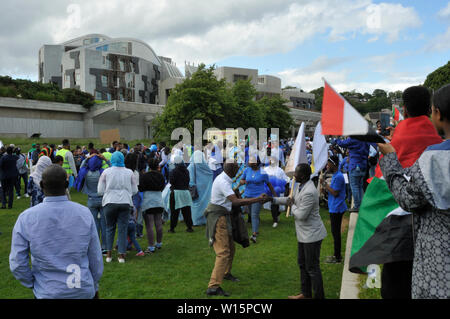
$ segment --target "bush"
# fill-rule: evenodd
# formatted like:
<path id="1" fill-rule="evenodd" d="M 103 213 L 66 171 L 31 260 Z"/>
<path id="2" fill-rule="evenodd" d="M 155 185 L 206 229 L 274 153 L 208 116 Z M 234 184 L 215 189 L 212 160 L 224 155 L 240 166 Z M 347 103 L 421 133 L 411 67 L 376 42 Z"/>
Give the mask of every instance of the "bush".
<path id="1" fill-rule="evenodd" d="M 60 102 L 63 103 L 80 104 L 86 107 L 94 106 L 94 98 L 91 94 L 80 91 L 76 89 L 65 89 L 61 90 L 55 83 L 45 83 L 33 82 L 28 80 L 18 79 L 13 79 L 8 76 L 0 76 L 0 96 L 11 97 L 17 97 L 19 94 L 21 98 L 26 99 Z"/>

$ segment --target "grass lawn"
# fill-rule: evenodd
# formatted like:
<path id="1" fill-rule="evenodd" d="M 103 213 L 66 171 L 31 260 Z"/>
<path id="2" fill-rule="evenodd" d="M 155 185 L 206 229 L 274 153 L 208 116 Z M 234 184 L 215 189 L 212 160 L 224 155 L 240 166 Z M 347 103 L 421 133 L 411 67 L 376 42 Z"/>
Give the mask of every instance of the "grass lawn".
<path id="1" fill-rule="evenodd" d="M 194 227 L 194 233 L 186 233 L 184 223 L 180 221 L 174 234 L 167 233 L 168 223 L 164 224 L 163 248 L 155 253 L 144 257 L 135 257 L 135 251 L 128 252 L 126 263 L 120 265 L 115 257 L 112 263 L 105 264 L 99 292 L 101 298 L 143 298 L 178 299 L 207 298 L 205 293 L 215 259 L 214 251 L 208 244 L 205 234 L 205 226 Z M 261 216 L 260 235 L 257 243 L 245 248 L 236 244 L 236 252 L 233 264 L 233 274 L 242 280 L 237 283 L 224 281 L 222 287 L 232 294 L 232 298 L 267 299 L 285 299 L 288 295 L 297 294 L 300 289 L 299 269 L 297 263 L 297 244 L 293 217 L 287 218 L 282 211 L 278 228 L 272 228 L 272 219 L 269 211 L 263 209 Z M 23 197 L 19 200 L 14 200 L 13 210 L 0 210 L 0 246 L 0 271 L 3 280 L 0 286 L 0 298 L 33 298 L 32 291 L 22 286 L 12 275 L 9 269 L 9 258 L 11 239 L 11 232 L 18 215 L 29 206 L 29 199 Z M 338 299 L 341 285 L 343 264 L 324 264 L 325 257 L 333 254 L 333 243 L 327 209 L 321 208 L 321 214 L 329 235 L 322 242 L 321 263 L 326 299 Z M 85 205 L 87 201 L 86 195 L 71 190 L 72 200 Z M 348 213 L 343 218 L 342 247 L 345 247 L 348 225 Z M 146 247 L 145 237 L 138 239 L 142 247 Z M 249 234 L 252 228 L 248 223 Z M 113 252 L 113 257 L 118 256 Z"/>

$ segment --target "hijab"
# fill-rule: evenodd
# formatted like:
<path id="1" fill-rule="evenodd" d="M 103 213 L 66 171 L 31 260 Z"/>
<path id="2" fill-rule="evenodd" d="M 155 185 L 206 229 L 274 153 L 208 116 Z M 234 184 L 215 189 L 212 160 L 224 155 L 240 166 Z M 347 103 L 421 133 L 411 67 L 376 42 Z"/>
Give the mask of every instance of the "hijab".
<path id="1" fill-rule="evenodd" d="M 118 151 L 117 151 L 113 153 L 111 159 L 111 165 L 117 167 L 125 167 L 124 160 L 124 156 L 122 152 Z"/>
<path id="2" fill-rule="evenodd" d="M 42 179 L 42 174 L 47 167 L 51 165 L 52 165 L 52 163 L 51 159 L 47 156 L 41 156 L 38 161 L 34 170 L 29 176 L 33 178 L 33 181 L 36 186 L 36 187 L 40 189 L 40 182 Z"/>

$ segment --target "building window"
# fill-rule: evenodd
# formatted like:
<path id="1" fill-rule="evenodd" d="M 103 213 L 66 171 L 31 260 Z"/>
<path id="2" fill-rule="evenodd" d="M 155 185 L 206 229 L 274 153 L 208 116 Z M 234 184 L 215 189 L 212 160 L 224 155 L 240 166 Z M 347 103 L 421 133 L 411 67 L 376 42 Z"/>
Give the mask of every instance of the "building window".
<path id="1" fill-rule="evenodd" d="M 70 86 L 70 75 L 65 75 L 65 79 L 64 77 L 65 81 L 65 86 L 68 87 Z"/>
<path id="2" fill-rule="evenodd" d="M 78 72 L 76 72 L 75 75 L 75 80 L 77 84 L 78 82 L 78 85 L 81 81 L 81 74 Z"/>
<path id="3" fill-rule="evenodd" d="M 101 78 L 103 88 L 104 87 L 108 86 L 107 85 L 108 79 L 106 75 L 102 75 Z"/>
<path id="4" fill-rule="evenodd" d="M 240 80 L 244 80 L 244 81 L 248 80 L 248 76 L 246 75 L 234 74 L 233 77 L 233 82 L 236 82 Z"/>
<path id="5" fill-rule="evenodd" d="M 95 91 L 95 99 L 98 100 L 102 100 L 102 96 L 101 92 Z"/>
<path id="6" fill-rule="evenodd" d="M 107 95 L 107 101 L 111 101 L 111 94 L 109 93 L 105 94 Z"/>
<path id="7" fill-rule="evenodd" d="M 258 83 L 260 84 L 264 84 L 265 82 L 265 78 L 264 77 L 260 77 L 259 79 L 258 77 Z"/>
<path id="8" fill-rule="evenodd" d="M 124 101 L 124 97 L 122 91 L 121 93 L 120 91 L 119 96 L 120 101 Z"/>
<path id="9" fill-rule="evenodd" d="M 125 65 L 123 60 L 119 60 L 119 63 L 120 71 L 124 71 L 125 69 Z"/>

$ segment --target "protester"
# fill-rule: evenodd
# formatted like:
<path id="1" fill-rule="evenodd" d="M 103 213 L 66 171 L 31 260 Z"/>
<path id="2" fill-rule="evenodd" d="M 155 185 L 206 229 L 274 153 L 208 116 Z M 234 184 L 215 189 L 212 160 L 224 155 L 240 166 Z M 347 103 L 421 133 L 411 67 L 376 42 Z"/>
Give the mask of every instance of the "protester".
<path id="1" fill-rule="evenodd" d="M 279 182 L 281 185 L 289 183 L 290 181 L 289 177 L 285 173 L 281 167 L 279 167 L 279 162 L 277 156 L 270 156 L 270 165 L 264 168 L 264 172 L 269 176 L 269 181 L 273 179 L 275 182 Z M 270 208 L 272 216 L 273 222 L 273 228 L 277 227 L 280 220 L 279 218 L 280 212 L 280 205 L 279 205 L 270 202 L 264 205 L 270 204 Z M 277 192 L 276 186 L 272 185 L 277 195 L 276 197 L 281 196 L 284 192 L 285 187 L 281 187 L 281 189 Z"/>
<path id="2" fill-rule="evenodd" d="M 141 208 L 146 228 L 148 244 L 148 247 L 145 253 L 151 253 L 155 252 L 155 249 L 161 249 L 162 245 L 163 232 L 162 219 L 163 208 L 162 193 L 165 187 L 165 183 L 163 175 L 158 170 L 158 160 L 155 158 L 150 158 L 148 162 L 150 171 L 140 176 L 139 187 L 139 191 L 143 192 L 143 199 Z M 156 234 L 156 243 L 155 245 L 154 238 L 153 226 L 155 226 Z"/>
<path id="3" fill-rule="evenodd" d="M 127 234 L 129 215 L 133 205 L 132 196 L 138 192 L 137 183 L 133 172 L 125 167 L 123 153 L 116 151 L 111 158 L 111 167 L 104 170 L 100 177 L 97 190 L 98 194 L 103 196 L 102 203 L 103 208 L 106 219 L 107 233 L 107 255 L 106 262 L 112 262 L 112 251 L 116 229 L 116 224 L 118 229 L 118 251 L 119 255 L 118 259 L 119 263 L 124 263 L 125 259 L 127 242 Z"/>
<path id="4" fill-rule="evenodd" d="M 78 173 L 76 167 L 73 155 L 71 151 L 70 150 L 70 143 L 68 139 L 64 139 L 62 142 L 62 149 L 58 151 L 57 150 L 56 156 L 60 156 L 63 158 L 63 162 L 62 166 L 65 170 L 67 174 L 69 181 L 72 175 L 76 178 Z"/>
<path id="5" fill-rule="evenodd" d="M 289 296 L 288 299 L 308 299 L 314 297 L 314 299 L 324 299 L 324 294 L 323 281 L 320 266 L 320 252 L 322 240 L 328 235 L 319 213 L 319 194 L 314 184 L 310 179 L 311 173 L 311 167 L 307 164 L 299 164 L 295 170 L 295 178 L 300 184 L 294 191 L 293 198 L 285 197 L 273 198 L 274 204 L 292 205 L 291 209 L 294 217 L 298 244 L 298 263 L 300 268 L 301 282 L 301 293 L 295 296 Z"/>
<path id="6" fill-rule="evenodd" d="M 25 287 L 33 289 L 34 297 L 40 299 L 90 299 L 98 297 L 98 285 L 103 272 L 103 264 L 99 240 L 94 222 L 88 209 L 82 205 L 69 201 L 66 195 L 67 179 L 65 170 L 56 165 L 51 165 L 43 173 L 40 185 L 45 195 L 44 203 L 28 209 L 19 215 L 14 227 L 12 234 L 11 250 L 9 258 L 10 269 L 15 278 Z M 40 160 L 46 158 L 50 161 L 49 157 L 43 156 Z"/>
<path id="7" fill-rule="evenodd" d="M 366 175 L 368 161 L 369 147 L 369 143 L 360 141 L 350 137 L 344 140 L 335 139 L 332 143 L 332 145 L 336 144 L 344 148 L 348 148 L 349 152 L 349 180 L 353 198 L 354 198 L 354 206 L 348 211 L 355 212 L 359 211 L 363 195 L 363 190 L 364 178 Z"/>
<path id="8" fill-rule="evenodd" d="M 127 235 L 129 239 L 129 244 L 131 247 L 131 244 L 134 245 L 137 252 L 136 256 L 141 257 L 145 255 L 140 245 L 136 239 L 136 216 L 135 211 L 131 210 L 130 209 L 130 213 L 128 222 Z"/>
<path id="9" fill-rule="evenodd" d="M 2 207 L 0 208 L 5 209 L 7 204 L 8 202 L 8 209 L 12 209 L 13 205 L 14 195 L 14 188 L 16 184 L 19 174 L 17 167 L 18 156 L 13 153 L 14 147 L 10 146 L 6 148 L 6 155 L 3 155 L 0 159 L 0 169 L 2 173 L 1 183 L 3 192 Z"/>
<path id="10" fill-rule="evenodd" d="M 33 166 L 37 164 L 37 162 L 39 159 L 39 155 L 41 152 L 40 144 L 36 143 L 34 147 L 34 149 L 31 154 L 32 164 Z"/>
<path id="11" fill-rule="evenodd" d="M 30 203 L 30 207 L 32 207 L 42 203 L 45 196 L 43 191 L 41 188 L 40 184 L 44 170 L 48 167 L 52 165 L 50 158 L 46 156 L 42 156 L 34 167 L 33 171 L 30 175 L 27 185 L 27 192 L 31 197 Z"/>
<path id="12" fill-rule="evenodd" d="M 141 208 L 140 210 L 142 199 L 139 193 L 137 193 L 132 196 L 133 204 L 133 216 L 136 216 L 136 234 L 139 238 L 143 237 L 143 222 Z M 133 173 L 138 187 L 139 185 L 139 177 L 140 179 L 138 168 L 139 153 L 133 152 L 134 153 L 129 152 L 125 157 L 124 163 L 126 168 L 130 169 Z"/>
<path id="13" fill-rule="evenodd" d="M 258 157 L 253 156 L 249 156 L 249 166 L 244 172 L 240 184 L 246 185 L 245 190 L 243 196 L 245 198 L 255 198 L 266 192 L 265 191 L 264 187 L 266 184 L 275 198 L 277 195 L 272 185 L 269 181 L 269 176 L 265 172 L 260 166 L 260 162 Z M 256 239 L 259 234 L 259 227 L 260 219 L 259 217 L 262 205 L 261 202 L 256 202 L 249 206 L 250 211 L 252 227 L 252 236 L 250 239 L 256 244 Z"/>
<path id="14" fill-rule="evenodd" d="M 450 141 L 450 85 L 446 85 L 435 92 L 433 99 L 431 120 L 439 134 L 443 134 L 446 140 L 439 144 L 429 146 L 414 164 L 408 168 L 403 168 L 398 159 L 395 147 L 391 144 L 378 144 L 381 151 L 385 156 L 380 160 L 380 166 L 389 188 L 396 200 L 403 209 L 414 214 L 417 219 L 417 224 L 415 238 L 415 243 L 411 290 L 413 299 L 441 298 L 446 299 L 450 298 L 450 281 L 447 270 L 450 269 L 449 247 L 450 227 Z"/>
<path id="15" fill-rule="evenodd" d="M 395 199 L 388 189 L 380 197 L 378 181 L 371 182 L 367 190 L 368 197 L 364 198 L 358 220 L 363 224 L 370 225 L 370 220 L 375 216 L 382 218 L 381 223 L 373 225 L 373 234 L 350 260 L 350 269 L 357 267 L 364 267 L 370 264 L 383 264 L 381 276 L 381 295 L 383 299 L 411 299 L 411 281 L 413 269 L 414 249 L 413 237 L 418 227 L 417 216 L 401 209 L 393 210 L 398 205 Z M 402 94 L 405 107 L 405 117 L 391 133 L 390 139 L 392 147 L 396 150 L 397 157 L 403 168 L 411 167 L 417 160 L 428 146 L 442 142 L 442 138 L 438 135 L 436 129 L 431 122 L 428 115 L 431 110 L 431 94 L 424 86 L 414 86 L 406 89 Z M 383 175 L 379 166 L 377 166 L 375 176 L 380 179 Z M 371 229 L 365 228 L 366 233 Z M 391 234 L 387 238 L 386 234 Z"/>
<path id="16" fill-rule="evenodd" d="M 191 211 L 191 207 L 193 203 L 191 195 L 189 191 L 189 185 L 190 179 L 189 172 L 185 166 L 181 156 L 179 155 L 174 157 L 174 169 L 170 171 L 169 181 L 171 185 L 170 192 L 170 211 L 171 215 L 170 220 L 170 227 L 169 232 L 174 233 L 176 225 L 177 226 L 180 210 L 182 214 L 187 228 L 186 232 L 193 232 L 192 226 L 193 226 Z"/>
<path id="17" fill-rule="evenodd" d="M 232 275 L 231 271 L 235 250 L 232 234 L 230 214 L 233 206 L 238 206 L 249 205 L 266 200 L 266 195 L 263 194 L 257 198 L 251 198 L 239 199 L 234 192 L 232 188 L 232 178 L 234 178 L 239 168 L 238 164 L 227 162 L 224 166 L 224 171 L 214 180 L 211 193 L 211 200 L 205 212 L 206 221 L 206 235 L 209 241 L 209 245 L 213 246 L 216 256 L 215 264 L 211 276 L 206 293 L 209 296 L 215 295 L 230 296 L 230 294 L 224 291 L 220 286 L 222 283 L 223 279 L 235 282 L 240 280 Z"/>
<path id="18" fill-rule="evenodd" d="M 88 196 L 87 205 L 93 216 L 98 234 L 101 241 L 102 254 L 105 256 L 107 252 L 106 220 L 102 203 L 103 197 L 98 194 L 98 185 L 100 177 L 103 172 L 102 164 L 105 158 L 94 149 L 91 149 L 91 154 L 82 162 L 79 174 L 76 182 L 77 190 L 82 192 Z"/>
<path id="19" fill-rule="evenodd" d="M 328 192 L 328 205 L 330 217 L 331 228 L 334 244 L 334 255 L 327 257 L 326 263 L 342 263 L 341 246 L 341 227 L 343 215 L 347 209 L 347 206 L 345 202 L 346 192 L 346 187 L 344 178 L 342 174 L 338 169 L 339 165 L 339 161 L 338 156 L 334 155 L 329 158 L 327 164 L 327 172 L 333 174 L 332 179 L 330 184 L 326 184 L 325 179 L 321 180 L 322 189 Z"/>
<path id="20" fill-rule="evenodd" d="M 24 187 L 24 196 L 28 198 L 29 196 L 27 193 L 28 171 L 27 160 L 25 155 L 21 153 L 21 149 L 18 147 L 16 148 L 15 148 L 14 152 L 18 158 L 16 164 L 16 165 L 18 172 L 18 178 L 16 184 L 15 184 L 17 199 L 20 199 L 21 193 L 21 183 L 23 179 Z"/>
<path id="21" fill-rule="evenodd" d="M 199 225 L 203 225 L 207 222 L 204 216 L 204 212 L 209 203 L 211 196 L 211 192 L 213 180 L 213 173 L 209 167 L 206 161 L 204 153 L 200 150 L 196 149 L 190 159 L 190 164 L 188 168 L 190 179 L 189 186 L 197 186 L 198 198 L 194 199 L 191 207 L 192 219 L 195 226 Z"/>

